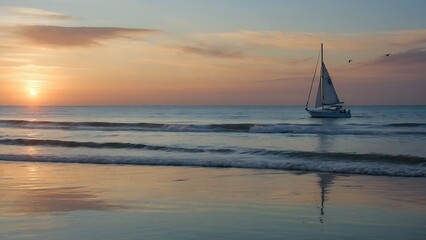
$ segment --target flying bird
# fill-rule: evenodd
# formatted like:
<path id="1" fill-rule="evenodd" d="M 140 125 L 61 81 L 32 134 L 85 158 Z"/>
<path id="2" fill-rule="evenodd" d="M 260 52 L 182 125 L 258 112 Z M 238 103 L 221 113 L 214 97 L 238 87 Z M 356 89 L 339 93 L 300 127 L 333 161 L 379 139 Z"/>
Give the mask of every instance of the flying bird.
<path id="1" fill-rule="evenodd" d="M 390 56 L 390 53 L 387 53 L 386 56 Z"/>
<path id="2" fill-rule="evenodd" d="M 348 63 L 351 63 L 352 61 L 353 60 L 349 60 Z"/>

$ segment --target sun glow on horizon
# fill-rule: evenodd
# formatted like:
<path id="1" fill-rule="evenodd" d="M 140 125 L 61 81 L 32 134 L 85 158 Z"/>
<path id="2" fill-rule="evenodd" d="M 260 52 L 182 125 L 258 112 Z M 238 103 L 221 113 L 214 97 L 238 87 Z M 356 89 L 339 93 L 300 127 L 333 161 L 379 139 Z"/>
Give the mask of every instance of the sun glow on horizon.
<path id="1" fill-rule="evenodd" d="M 27 94 L 32 98 L 36 97 L 38 94 L 38 92 L 40 80 L 27 80 L 26 82 Z"/>
<path id="2" fill-rule="evenodd" d="M 388 8 L 405 16 L 404 21 L 392 18 L 384 11 L 375 11 L 370 4 L 362 3 L 333 4 L 324 2 L 321 7 L 355 15 L 351 19 L 341 14 L 333 15 L 326 21 L 316 21 L 315 14 L 294 14 L 295 12 L 306 13 L 306 5 L 296 1 L 292 4 L 282 1 L 261 2 L 237 0 L 238 4 L 218 4 L 214 1 L 207 3 L 182 3 L 168 0 L 169 4 L 146 3 L 124 0 L 134 7 L 108 18 L 108 12 L 117 7 L 128 6 L 112 1 L 98 12 L 86 12 L 87 7 L 95 8 L 97 3 L 76 0 L 57 8 L 48 4 L 51 0 L 28 1 L 18 6 L 10 1 L 0 2 L 0 33 L 1 39 L 0 74 L 1 90 L 0 105 L 58 106 L 130 106 L 137 105 L 156 106 L 193 105 L 197 106 L 276 105 L 304 105 L 321 43 L 325 46 L 324 58 L 340 96 L 346 103 L 358 105 L 419 105 L 426 104 L 425 86 L 426 26 L 426 16 L 421 10 L 426 3 L 385 4 Z M 207 9 L 212 13 L 200 15 L 187 10 L 189 5 L 201 11 Z M 240 21 L 241 14 L 253 21 Z M 151 10 L 141 15 L 138 8 Z M 217 18 L 216 12 L 222 13 L 223 18 Z M 164 21 L 164 16 L 177 21 Z M 170 8 L 180 9 L 175 14 Z M 383 4 L 375 3 L 378 8 Z M 356 9 L 365 11 L 350 11 Z"/>
<path id="3" fill-rule="evenodd" d="M 30 88 L 29 91 L 30 96 L 36 96 L 37 94 L 37 93 L 36 89 L 32 88 Z"/>

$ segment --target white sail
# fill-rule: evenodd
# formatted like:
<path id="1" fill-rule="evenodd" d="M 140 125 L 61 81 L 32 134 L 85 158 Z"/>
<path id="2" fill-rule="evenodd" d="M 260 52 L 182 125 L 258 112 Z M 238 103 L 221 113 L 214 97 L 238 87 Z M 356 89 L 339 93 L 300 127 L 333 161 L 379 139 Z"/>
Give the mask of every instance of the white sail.
<path id="1" fill-rule="evenodd" d="M 317 94 L 315 105 L 315 108 L 321 107 L 322 105 L 321 89 L 321 81 L 319 81 L 318 89 Z"/>
<path id="2" fill-rule="evenodd" d="M 344 109 L 338 97 L 335 89 L 333 85 L 331 77 L 324 63 L 323 58 L 323 44 L 321 44 L 321 75 L 318 87 L 315 105 L 315 109 L 308 109 L 309 102 L 315 78 L 315 74 L 314 72 L 314 77 L 312 80 L 311 87 L 309 93 L 307 102 L 305 108 L 306 112 L 307 110 L 311 116 L 315 118 L 350 118 L 351 116 L 350 110 Z M 316 72 L 319 60 L 318 58 L 317 65 L 314 71 Z"/>
<path id="3" fill-rule="evenodd" d="M 322 101 L 324 105 L 332 105 L 336 104 L 341 103 L 334 88 L 331 78 L 324 63 L 322 64 L 323 78 L 323 97 Z"/>

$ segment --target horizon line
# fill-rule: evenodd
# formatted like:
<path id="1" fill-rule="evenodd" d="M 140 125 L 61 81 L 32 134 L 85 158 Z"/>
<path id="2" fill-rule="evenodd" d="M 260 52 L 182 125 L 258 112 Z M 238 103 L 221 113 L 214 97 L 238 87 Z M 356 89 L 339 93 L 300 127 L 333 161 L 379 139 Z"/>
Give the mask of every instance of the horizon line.
<path id="1" fill-rule="evenodd" d="M 305 105 L 0 105 L 0 107 L 305 107 Z M 369 105 L 363 104 L 357 104 L 353 105 L 345 105 L 345 107 L 365 107 L 396 106 L 426 106 L 426 104 L 373 104 Z"/>

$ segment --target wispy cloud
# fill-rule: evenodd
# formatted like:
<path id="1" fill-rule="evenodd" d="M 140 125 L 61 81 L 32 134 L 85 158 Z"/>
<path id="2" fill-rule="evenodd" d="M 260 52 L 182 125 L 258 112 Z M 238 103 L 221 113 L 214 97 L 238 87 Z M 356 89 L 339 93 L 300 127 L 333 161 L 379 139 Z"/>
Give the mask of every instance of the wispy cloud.
<path id="1" fill-rule="evenodd" d="M 5 12 L 10 13 L 8 14 L 16 15 L 32 17 L 45 18 L 52 19 L 56 19 L 60 20 L 65 19 L 69 19 L 73 18 L 72 16 L 61 13 L 49 11 L 41 9 L 32 8 L 14 7 L 5 7 L 7 8 L 3 8 Z"/>
<path id="2" fill-rule="evenodd" d="M 305 75 L 307 76 L 302 76 L 286 77 L 274 79 L 267 79 L 254 81 L 254 82 L 265 83 L 281 82 L 286 81 L 293 81 L 297 80 L 297 81 L 309 79 L 309 76 Z"/>
<path id="3" fill-rule="evenodd" d="M 70 15 L 63 13 L 34 8 L 12 7 L 0 7 L 0 24 L 8 26 L 25 25 L 51 25 L 56 24 L 59 22 L 68 22 L 77 19 Z"/>
<path id="4" fill-rule="evenodd" d="M 370 63 L 369 64 L 373 63 L 374 64 L 382 64 L 380 65 L 387 64 L 401 66 L 407 66 L 415 64 L 416 65 L 421 65 L 426 66 L 426 49 L 422 48 L 416 48 L 405 52 L 393 54 L 389 56 L 383 56 L 377 59 Z"/>
<path id="5" fill-rule="evenodd" d="M 351 51 L 367 50 L 385 46 L 399 45 L 408 46 L 426 43 L 426 30 L 422 29 L 418 30 L 409 30 L 389 32 L 380 32 L 374 33 L 370 32 L 358 33 L 322 33 L 292 32 L 270 31 L 245 31 L 218 33 L 210 33 L 202 34 L 204 39 L 210 39 L 215 40 L 239 42 L 241 44 L 248 44 L 271 47 L 289 49 L 318 49 L 318 44 L 322 42 L 326 44 L 328 49 Z"/>
<path id="6" fill-rule="evenodd" d="M 102 40 L 127 37 L 138 35 L 151 35 L 159 32 L 159 31 L 150 29 L 134 28 L 99 27 L 74 27 L 52 26 L 44 26 L 34 25 L 32 26 L 19 26 L 9 30 L 16 34 L 29 40 L 36 44 L 50 46 L 62 47 L 77 46 L 90 46 L 99 45 Z"/>
<path id="7" fill-rule="evenodd" d="M 242 55 L 242 51 L 238 50 L 235 50 L 224 47 L 213 46 L 180 46 L 182 47 L 178 47 L 178 49 L 185 53 L 195 54 L 202 55 L 210 57 L 227 58 L 239 58 L 243 57 Z"/>
<path id="8" fill-rule="evenodd" d="M 310 57 L 306 58 L 296 59 L 292 59 L 287 63 L 291 65 L 292 65 L 304 63 L 309 62 L 315 58 L 313 57 Z"/>
<path id="9" fill-rule="evenodd" d="M 402 30 L 392 34 L 392 35 L 390 39 L 391 44 L 395 45 L 399 45 L 403 46 L 421 44 L 426 44 L 426 30 Z"/>
<path id="10" fill-rule="evenodd" d="M 343 71 L 356 71 L 361 74 L 364 72 L 371 73 L 379 73 L 383 74 L 384 71 L 388 72 L 392 72 L 400 74 L 412 74 L 419 73 L 426 74 L 426 69 L 422 66 L 426 66 L 426 49 L 422 48 L 415 48 L 407 51 L 396 53 L 391 54 L 388 56 L 384 55 L 380 57 L 355 64 L 351 68 L 343 69 Z M 406 69 L 412 69 L 416 71 L 409 71 Z"/>

